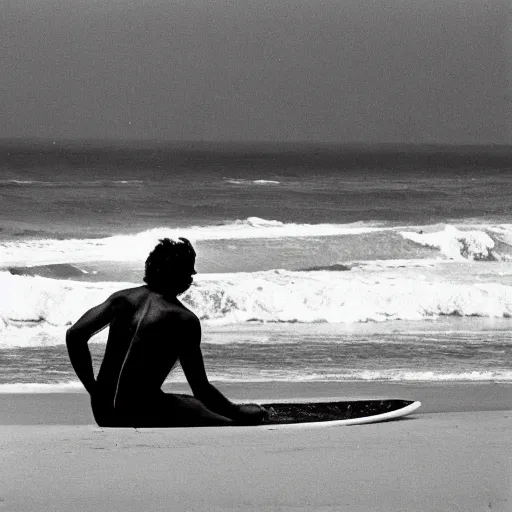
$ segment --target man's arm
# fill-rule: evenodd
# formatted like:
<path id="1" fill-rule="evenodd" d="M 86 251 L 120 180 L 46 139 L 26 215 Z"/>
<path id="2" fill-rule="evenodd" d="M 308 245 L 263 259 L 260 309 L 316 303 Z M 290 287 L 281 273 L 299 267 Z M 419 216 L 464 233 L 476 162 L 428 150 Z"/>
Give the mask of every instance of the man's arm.
<path id="1" fill-rule="evenodd" d="M 112 296 L 103 303 L 89 310 L 73 325 L 66 331 L 66 343 L 71 363 L 78 377 L 88 392 L 92 395 L 96 386 L 91 355 L 88 346 L 88 342 L 92 336 L 108 325 L 112 319 Z"/>
<path id="2" fill-rule="evenodd" d="M 182 327 L 181 331 L 184 338 L 180 341 L 181 348 L 179 357 L 182 368 L 193 393 L 195 397 L 199 400 L 208 408 L 214 412 L 230 418 L 236 418 L 240 413 L 240 407 L 230 401 L 217 389 L 208 381 L 200 345 L 201 337 L 201 327 L 198 319 L 190 314 L 180 320 Z"/>

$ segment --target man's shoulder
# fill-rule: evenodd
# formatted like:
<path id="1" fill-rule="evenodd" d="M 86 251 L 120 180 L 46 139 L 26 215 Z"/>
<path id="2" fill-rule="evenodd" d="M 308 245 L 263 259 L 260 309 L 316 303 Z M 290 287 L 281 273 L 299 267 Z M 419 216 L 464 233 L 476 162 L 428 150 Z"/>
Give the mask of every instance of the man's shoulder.
<path id="1" fill-rule="evenodd" d="M 181 304 L 168 304 L 157 312 L 158 319 L 154 318 L 156 322 L 169 328 L 176 329 L 183 329 L 187 330 L 200 328 L 200 321 L 196 315 Z"/>
<path id="2" fill-rule="evenodd" d="M 198 317 L 191 311 L 184 307 L 180 305 L 181 306 L 174 306 L 170 307 L 167 311 L 167 315 L 169 319 L 189 324 L 199 323 Z"/>
<path id="3" fill-rule="evenodd" d="M 139 311 L 145 310 L 144 316 L 153 324 L 164 324 L 170 322 L 174 324 L 181 323 L 185 325 L 199 324 L 199 320 L 197 316 L 179 301 L 174 302 L 166 300 L 161 296 L 153 292 L 144 286 L 140 286 L 131 288 L 120 290 L 111 295 L 110 299 L 113 303 L 124 304 L 129 304 Z"/>
<path id="4" fill-rule="evenodd" d="M 149 293 L 145 286 L 140 286 L 136 287 L 128 288 L 114 292 L 109 298 L 110 300 L 127 299 L 135 299 L 143 297 Z"/>

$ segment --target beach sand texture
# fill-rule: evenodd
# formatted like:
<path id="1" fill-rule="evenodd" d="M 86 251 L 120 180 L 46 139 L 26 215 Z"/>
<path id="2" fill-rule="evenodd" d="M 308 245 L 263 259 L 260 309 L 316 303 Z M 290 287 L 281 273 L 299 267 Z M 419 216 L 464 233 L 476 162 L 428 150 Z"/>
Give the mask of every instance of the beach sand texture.
<path id="1" fill-rule="evenodd" d="M 0 510 L 12 512 L 49 511 L 55 512 L 82 511 L 272 511 L 451 512 L 512 511 L 512 435 L 511 386 L 498 384 L 446 385 L 415 385 L 414 389 L 389 384 L 382 387 L 382 396 L 401 391 L 403 396 L 411 393 L 425 401 L 425 409 L 405 419 L 364 426 L 274 431 L 251 427 L 180 429 L 102 429 L 89 422 L 86 394 L 1 395 L 0 448 L 2 452 Z M 297 397 L 304 394 L 304 385 L 281 387 L 272 395 L 272 384 L 229 386 L 230 395 L 242 399 Z M 318 383 L 310 388 L 309 397 L 332 396 L 333 388 Z M 371 393 L 377 395 L 378 383 L 361 387 L 361 396 Z M 443 412 L 443 403 L 459 404 L 460 411 Z M 485 396 L 496 396 L 494 403 L 485 402 Z M 360 386 L 355 382 L 347 391 L 352 393 Z"/>

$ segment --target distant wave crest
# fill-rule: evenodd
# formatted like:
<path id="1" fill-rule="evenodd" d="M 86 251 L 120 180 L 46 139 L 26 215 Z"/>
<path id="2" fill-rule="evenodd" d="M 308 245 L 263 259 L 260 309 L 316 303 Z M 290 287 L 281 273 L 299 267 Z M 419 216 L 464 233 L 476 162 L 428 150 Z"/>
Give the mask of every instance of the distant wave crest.
<path id="1" fill-rule="evenodd" d="M 54 180 L 50 181 L 38 180 L 29 180 L 9 179 L 7 180 L 0 180 L 0 187 L 30 187 L 34 186 L 41 187 L 48 187 L 63 188 L 67 187 L 74 188 L 78 186 L 87 187 L 109 186 L 142 184 L 145 180 L 133 180 L 129 179 L 123 180 L 95 180 L 73 181 L 58 181 Z"/>
<path id="2" fill-rule="evenodd" d="M 56 264 L 72 264 L 95 261 L 143 262 L 158 240 L 165 237 L 174 238 L 184 236 L 193 241 L 243 239 L 268 239 L 340 236 L 351 236 L 350 245 L 362 256 L 351 260 L 367 259 L 370 254 L 374 260 L 410 258 L 411 251 L 404 244 L 414 243 L 418 248 L 431 251 L 426 257 L 462 261 L 512 261 L 512 224 L 467 226 L 460 229 L 452 225 L 416 227 L 414 232 L 398 227 L 380 225 L 369 223 L 337 224 L 309 224 L 287 223 L 253 216 L 216 225 L 194 226 L 179 228 L 157 228 L 133 234 L 119 235 L 101 238 L 71 239 L 45 238 L 19 238 L 0 241 L 0 260 L 4 268 Z M 379 239 L 367 237 L 378 234 Z M 381 253 L 388 256 L 380 258 Z"/>
<path id="3" fill-rule="evenodd" d="M 277 185 L 281 182 L 276 180 L 260 179 L 252 180 L 246 179 L 228 178 L 224 178 L 225 182 L 230 184 L 237 185 Z"/>
<path id="4" fill-rule="evenodd" d="M 20 266 L 62 263 L 75 263 L 87 261 L 144 261 L 150 251 L 160 239 L 165 237 L 174 238 L 184 236 L 193 241 L 204 240 L 243 239 L 323 236 L 367 233 L 387 229 L 362 224 L 302 224 L 286 223 L 276 220 L 269 220 L 256 217 L 250 217 L 245 219 L 228 222 L 219 225 L 195 226 L 180 228 L 157 228 L 130 235 L 118 235 L 104 238 L 86 239 L 41 239 L 6 241 L 0 242 L 1 261 L 5 265 L 16 265 Z"/>
<path id="5" fill-rule="evenodd" d="M 32 266 L 22 267 L 11 267 L 7 269 L 12 275 L 27 276 L 36 276 L 47 277 L 57 279 L 71 279 L 76 278 L 88 273 L 87 271 L 69 264 L 51 264 L 49 265 Z"/>

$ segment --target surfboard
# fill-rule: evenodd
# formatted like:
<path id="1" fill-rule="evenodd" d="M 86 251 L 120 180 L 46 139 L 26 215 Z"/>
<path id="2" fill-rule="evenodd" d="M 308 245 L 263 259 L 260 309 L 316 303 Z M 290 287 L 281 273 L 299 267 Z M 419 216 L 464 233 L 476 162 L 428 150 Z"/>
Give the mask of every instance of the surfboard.
<path id="1" fill-rule="evenodd" d="M 258 427 L 272 430 L 286 428 L 329 427 L 368 424 L 387 421 L 407 416 L 415 411 L 421 406 L 421 402 L 417 401 L 397 399 L 384 399 L 379 400 L 330 401 L 326 402 L 280 402 L 260 403 L 269 413 L 268 418 Z"/>

